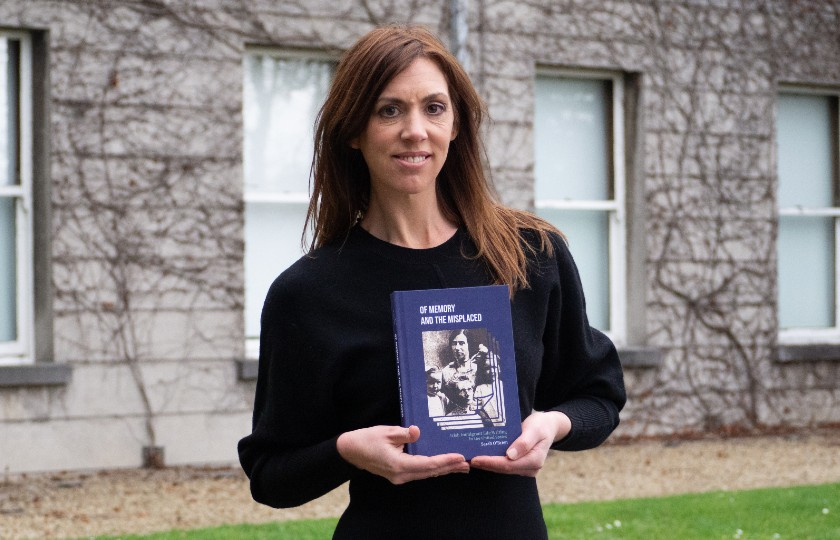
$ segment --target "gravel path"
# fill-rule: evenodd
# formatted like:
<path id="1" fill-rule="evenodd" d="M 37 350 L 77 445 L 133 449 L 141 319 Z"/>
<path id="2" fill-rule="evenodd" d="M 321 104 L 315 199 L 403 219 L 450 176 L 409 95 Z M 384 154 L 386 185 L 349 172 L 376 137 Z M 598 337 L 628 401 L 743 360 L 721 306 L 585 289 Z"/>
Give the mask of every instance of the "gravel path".
<path id="1" fill-rule="evenodd" d="M 277 511 L 252 502 L 245 477 L 238 468 L 185 468 L 158 470 L 132 470 L 24 475 L 0 480 L 0 538 L 74 538 L 105 534 L 140 533 L 172 529 L 188 529 L 229 523 L 260 522 L 339 515 L 347 501 L 346 486 L 299 508 Z M 552 453 L 538 480 L 543 502 L 567 502 L 652 496 L 682 493 L 835 482 L 840 482 L 840 429 L 788 436 L 773 436 L 675 442 L 650 441 L 627 444 L 609 444 L 586 453 Z"/>

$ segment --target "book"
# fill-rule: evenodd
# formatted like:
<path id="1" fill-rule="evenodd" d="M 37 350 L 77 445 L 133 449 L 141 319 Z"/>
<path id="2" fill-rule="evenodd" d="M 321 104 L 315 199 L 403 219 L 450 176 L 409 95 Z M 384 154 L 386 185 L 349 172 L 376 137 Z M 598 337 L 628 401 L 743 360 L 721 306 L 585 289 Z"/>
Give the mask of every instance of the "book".
<path id="1" fill-rule="evenodd" d="M 407 452 L 418 455 L 434 455 L 446 453 L 460 453 L 468 460 L 477 455 L 504 455 L 508 447 L 521 433 L 521 427 L 511 313 L 508 287 L 503 285 L 393 292 L 391 298 L 400 393 L 400 403 L 403 426 L 417 425 L 421 432 L 419 441 L 407 445 Z"/>

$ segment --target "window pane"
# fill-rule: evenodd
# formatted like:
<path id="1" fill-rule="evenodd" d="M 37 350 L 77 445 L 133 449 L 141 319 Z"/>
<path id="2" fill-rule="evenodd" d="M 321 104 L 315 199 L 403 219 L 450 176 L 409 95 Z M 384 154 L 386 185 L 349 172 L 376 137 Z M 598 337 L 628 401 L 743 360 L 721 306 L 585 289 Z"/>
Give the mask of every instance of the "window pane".
<path id="1" fill-rule="evenodd" d="M 245 203 L 246 238 L 245 269 L 246 297 L 245 301 L 246 319 L 246 337 L 258 337 L 260 328 L 260 315 L 265 297 L 269 287 L 278 274 L 301 256 L 300 240 L 307 207 L 305 204 Z"/>
<path id="2" fill-rule="evenodd" d="M 18 135 L 19 131 L 18 96 L 19 87 L 18 80 L 20 52 L 20 46 L 19 41 L 0 37 L 0 123 L 0 176 L 0 185 L 13 185 L 19 183 L 18 164 Z"/>
<path id="3" fill-rule="evenodd" d="M 779 184 L 778 203 L 781 208 L 799 205 L 810 207 L 829 207 L 833 206 L 831 105 L 829 96 L 819 96 L 783 94 L 779 96 L 777 127 Z"/>
<path id="4" fill-rule="evenodd" d="M 333 66 L 325 61 L 275 58 L 268 55 L 248 55 L 245 62 L 244 105 L 244 123 L 245 139 L 244 146 L 245 190 L 251 192 L 307 192 L 313 149 L 313 125 L 318 111 L 326 96 Z"/>
<path id="5" fill-rule="evenodd" d="M 300 240 L 303 229 L 307 205 L 300 203 L 247 201 L 248 194 L 308 194 L 311 163 L 313 152 L 313 127 L 318 111 L 326 97 L 333 70 L 332 62 L 315 60 L 278 58 L 263 54 L 251 54 L 245 60 L 244 105 L 244 157 L 246 204 L 245 213 L 245 318 L 246 336 L 250 338 L 259 336 L 261 308 L 268 288 L 277 275 L 301 256 Z"/>
<path id="6" fill-rule="evenodd" d="M 16 268 L 17 264 L 16 249 L 16 238 L 15 201 L 11 198 L 0 198 L 0 342 L 15 341 L 17 337 L 17 289 Z"/>
<path id="7" fill-rule="evenodd" d="M 779 319 L 781 328 L 791 328 L 795 327 L 810 328 L 835 327 L 834 306 L 835 290 L 834 267 L 835 251 L 834 218 L 817 218 L 794 216 L 781 216 L 780 221 L 778 245 L 779 273 Z"/>
<path id="8" fill-rule="evenodd" d="M 608 241 L 609 213 L 602 211 L 577 211 L 540 209 L 538 214 L 552 223 L 568 236 L 570 250 L 573 255 L 580 274 L 586 299 L 586 306 L 590 324 L 604 331 L 610 330 L 609 291 L 609 246 Z"/>
<path id="9" fill-rule="evenodd" d="M 610 198 L 609 134 L 610 110 L 608 99 L 608 80 L 576 79 L 545 76 L 536 78 L 535 95 L 535 149 L 536 199 L 549 199 L 605 200 Z"/>

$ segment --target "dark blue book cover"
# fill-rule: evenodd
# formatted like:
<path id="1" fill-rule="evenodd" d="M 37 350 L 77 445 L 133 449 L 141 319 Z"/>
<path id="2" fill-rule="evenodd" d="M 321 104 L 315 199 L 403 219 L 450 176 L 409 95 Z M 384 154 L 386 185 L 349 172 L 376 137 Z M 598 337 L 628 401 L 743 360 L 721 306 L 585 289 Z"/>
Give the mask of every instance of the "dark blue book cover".
<path id="1" fill-rule="evenodd" d="M 391 296 L 400 390 L 402 426 L 417 425 L 421 431 L 420 439 L 406 448 L 409 453 L 419 455 L 433 455 L 447 453 L 460 453 L 468 460 L 477 455 L 503 455 L 508 447 L 521 433 L 515 358 L 508 287 L 503 285 L 393 292 Z"/>

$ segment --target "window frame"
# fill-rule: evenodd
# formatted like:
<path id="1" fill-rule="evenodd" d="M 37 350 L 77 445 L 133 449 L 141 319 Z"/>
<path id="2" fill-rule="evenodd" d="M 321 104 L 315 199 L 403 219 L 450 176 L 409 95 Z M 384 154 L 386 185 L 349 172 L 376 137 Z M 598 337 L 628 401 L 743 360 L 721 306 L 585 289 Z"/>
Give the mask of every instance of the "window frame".
<path id="1" fill-rule="evenodd" d="M 33 244 L 34 224 L 33 170 L 34 152 L 33 38 L 30 32 L 19 30 L 0 30 L 0 38 L 18 40 L 20 44 L 20 61 L 18 76 L 17 112 L 18 116 L 18 144 L 19 184 L 0 187 L 0 197 L 15 200 L 16 312 L 17 335 L 14 341 L 0 342 L 0 366 L 30 364 L 35 362 L 34 317 L 34 290 L 33 286 L 34 258 Z"/>
<path id="2" fill-rule="evenodd" d="M 320 49 L 296 49 L 259 45 L 247 45 L 243 55 L 243 67 L 246 57 L 254 55 L 264 55 L 279 59 L 296 60 L 305 60 L 330 63 L 335 67 L 339 59 L 338 55 Z M 243 136 L 243 203 L 266 203 L 282 205 L 309 205 L 311 197 L 311 183 L 307 191 L 285 192 L 251 192 L 247 190 L 248 183 L 245 177 L 244 160 L 244 133 Z M 244 335 L 245 341 L 245 358 L 249 360 L 257 359 L 259 354 L 259 336 L 248 336 L 246 330 Z M 243 303 L 243 317 L 247 315 Z M 244 290 L 247 289 L 248 284 L 244 282 Z M 243 112 L 244 110 L 244 93 L 243 95 Z M 245 74 L 243 71 L 243 85 Z M 247 322 L 243 327 L 247 329 Z M 283 269 L 277 269 L 279 273 Z"/>
<path id="3" fill-rule="evenodd" d="M 625 73 L 616 71 L 576 69 L 542 66 L 537 66 L 535 76 L 535 86 L 537 78 L 559 78 L 607 81 L 610 87 L 609 111 L 610 115 L 609 138 L 610 157 L 608 156 L 611 175 L 609 188 L 613 198 L 604 200 L 542 199 L 536 198 L 536 186 L 538 179 L 534 176 L 534 209 L 569 210 L 583 210 L 608 212 L 608 246 L 609 282 L 608 299 L 610 328 L 604 331 L 616 345 L 628 344 L 627 305 L 627 230 L 628 226 L 627 205 L 625 122 Z M 536 109 L 536 91 L 534 103 Z"/>
<path id="4" fill-rule="evenodd" d="M 840 344 L 840 88 L 815 85 L 779 84 L 776 90 L 776 110 L 773 148 L 776 183 L 776 217 L 779 229 L 782 217 L 834 217 L 834 326 L 825 328 L 815 327 L 802 327 L 782 328 L 780 323 L 778 330 L 778 342 L 782 345 Z M 780 184 L 778 147 L 779 137 L 778 113 L 779 97 L 785 94 L 789 95 L 829 97 L 831 101 L 832 116 L 829 120 L 831 126 L 833 201 L 834 206 L 814 208 L 800 205 L 783 207 L 779 205 L 778 197 Z M 781 309 L 777 283 L 777 319 Z M 778 281 L 778 233 L 777 231 L 776 276 Z"/>

